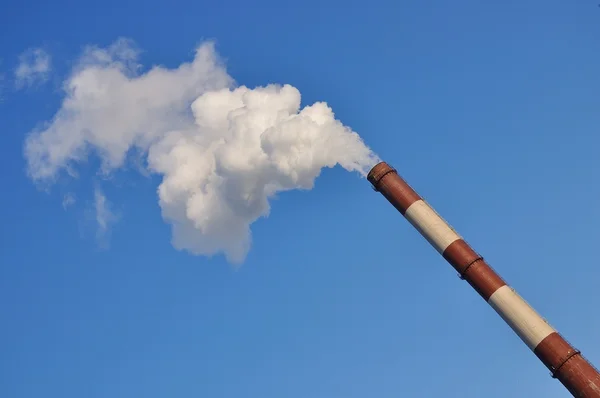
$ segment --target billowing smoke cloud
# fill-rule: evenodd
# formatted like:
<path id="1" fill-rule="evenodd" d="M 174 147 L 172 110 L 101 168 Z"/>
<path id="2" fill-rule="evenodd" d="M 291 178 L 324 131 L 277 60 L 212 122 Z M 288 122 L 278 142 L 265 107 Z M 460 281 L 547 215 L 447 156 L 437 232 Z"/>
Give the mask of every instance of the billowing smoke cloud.
<path id="1" fill-rule="evenodd" d="M 146 154 L 149 171 L 162 175 L 158 196 L 164 219 L 173 225 L 173 246 L 200 255 L 212 255 L 222 251 L 232 263 L 243 262 L 251 243 L 250 223 L 269 213 L 269 198 L 278 192 L 295 189 L 310 189 L 324 167 L 340 166 L 363 175 L 379 160 L 356 133 L 338 121 L 327 104 L 320 102 L 302 108 L 300 91 L 290 85 L 249 88 L 235 85 L 210 42 L 199 46 L 192 61 L 173 69 L 154 67 L 142 74 L 136 61 L 138 52 L 128 40 L 119 40 L 107 49 L 89 48 L 64 85 L 66 96 L 54 118 L 42 129 L 31 133 L 24 144 L 30 178 L 38 182 L 51 182 L 61 170 L 69 170 L 93 152 L 101 158 L 103 173 L 124 166 L 129 151 L 134 148 Z"/>

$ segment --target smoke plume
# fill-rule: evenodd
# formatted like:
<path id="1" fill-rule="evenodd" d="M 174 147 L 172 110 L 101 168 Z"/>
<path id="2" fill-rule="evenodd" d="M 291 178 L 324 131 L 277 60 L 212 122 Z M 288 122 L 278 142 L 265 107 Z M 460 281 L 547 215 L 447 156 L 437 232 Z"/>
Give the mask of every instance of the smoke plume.
<path id="1" fill-rule="evenodd" d="M 269 198 L 279 192 L 295 189 L 311 189 L 322 168 L 336 166 L 365 175 L 378 159 L 356 133 L 338 121 L 330 107 L 322 101 L 302 108 L 300 91 L 290 85 L 250 88 L 236 85 L 216 53 L 212 42 L 204 43 L 197 48 L 193 60 L 173 69 L 156 66 L 143 73 L 137 61 L 138 51 L 131 42 L 122 39 L 105 49 L 89 47 L 64 83 L 65 97 L 59 110 L 44 127 L 29 134 L 24 146 L 29 175 L 35 182 L 52 182 L 61 171 L 68 171 L 93 153 L 102 160 L 102 172 L 110 172 L 125 165 L 128 152 L 134 149 L 146 154 L 148 171 L 162 175 L 158 193 L 163 218 L 172 225 L 173 246 L 200 255 L 211 255 L 222 252 L 231 263 L 241 263 L 246 256 L 251 242 L 250 224 L 269 213 Z"/>

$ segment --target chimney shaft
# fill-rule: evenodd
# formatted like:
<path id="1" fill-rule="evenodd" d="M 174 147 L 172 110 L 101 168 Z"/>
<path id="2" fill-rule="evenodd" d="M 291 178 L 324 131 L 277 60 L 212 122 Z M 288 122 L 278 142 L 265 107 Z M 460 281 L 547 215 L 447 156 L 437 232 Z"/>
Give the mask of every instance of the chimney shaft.
<path id="1" fill-rule="evenodd" d="M 552 377 L 556 378 L 576 397 L 593 397 L 600 398 L 600 373 L 525 301 L 486 263 L 484 259 L 469 246 L 446 221 L 441 218 L 387 163 L 381 162 L 370 171 L 367 178 L 374 188 L 384 196 L 458 272 L 461 278 L 467 281 L 502 318 L 545 365 L 550 370 Z"/>

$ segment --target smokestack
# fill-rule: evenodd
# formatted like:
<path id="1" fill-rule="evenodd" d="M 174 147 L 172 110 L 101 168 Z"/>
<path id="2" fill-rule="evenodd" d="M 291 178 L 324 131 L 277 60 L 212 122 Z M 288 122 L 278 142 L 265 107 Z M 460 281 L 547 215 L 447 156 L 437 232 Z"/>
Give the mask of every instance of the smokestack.
<path id="1" fill-rule="evenodd" d="M 444 220 L 397 174 L 396 170 L 383 161 L 372 168 L 367 177 L 376 191 L 380 192 L 458 272 L 461 278 L 467 281 L 502 318 L 545 365 L 550 371 L 552 376 L 560 381 L 574 397 L 600 397 L 600 373 L 581 355 L 580 351 L 574 348 L 501 278 L 467 242 L 461 238 L 449 224 Z"/>

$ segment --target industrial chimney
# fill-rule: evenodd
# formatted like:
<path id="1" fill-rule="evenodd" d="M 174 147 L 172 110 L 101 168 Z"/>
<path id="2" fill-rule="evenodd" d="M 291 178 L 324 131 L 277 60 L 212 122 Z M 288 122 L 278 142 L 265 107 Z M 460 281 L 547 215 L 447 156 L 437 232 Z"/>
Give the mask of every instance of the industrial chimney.
<path id="1" fill-rule="evenodd" d="M 380 192 L 456 270 L 462 279 L 466 280 L 503 319 L 544 364 L 550 371 L 553 377 L 558 379 L 575 397 L 600 398 L 600 373 L 573 347 L 503 280 L 466 241 L 461 238 L 450 225 L 443 220 L 387 163 L 381 162 L 372 168 L 367 177 L 376 191 Z"/>

